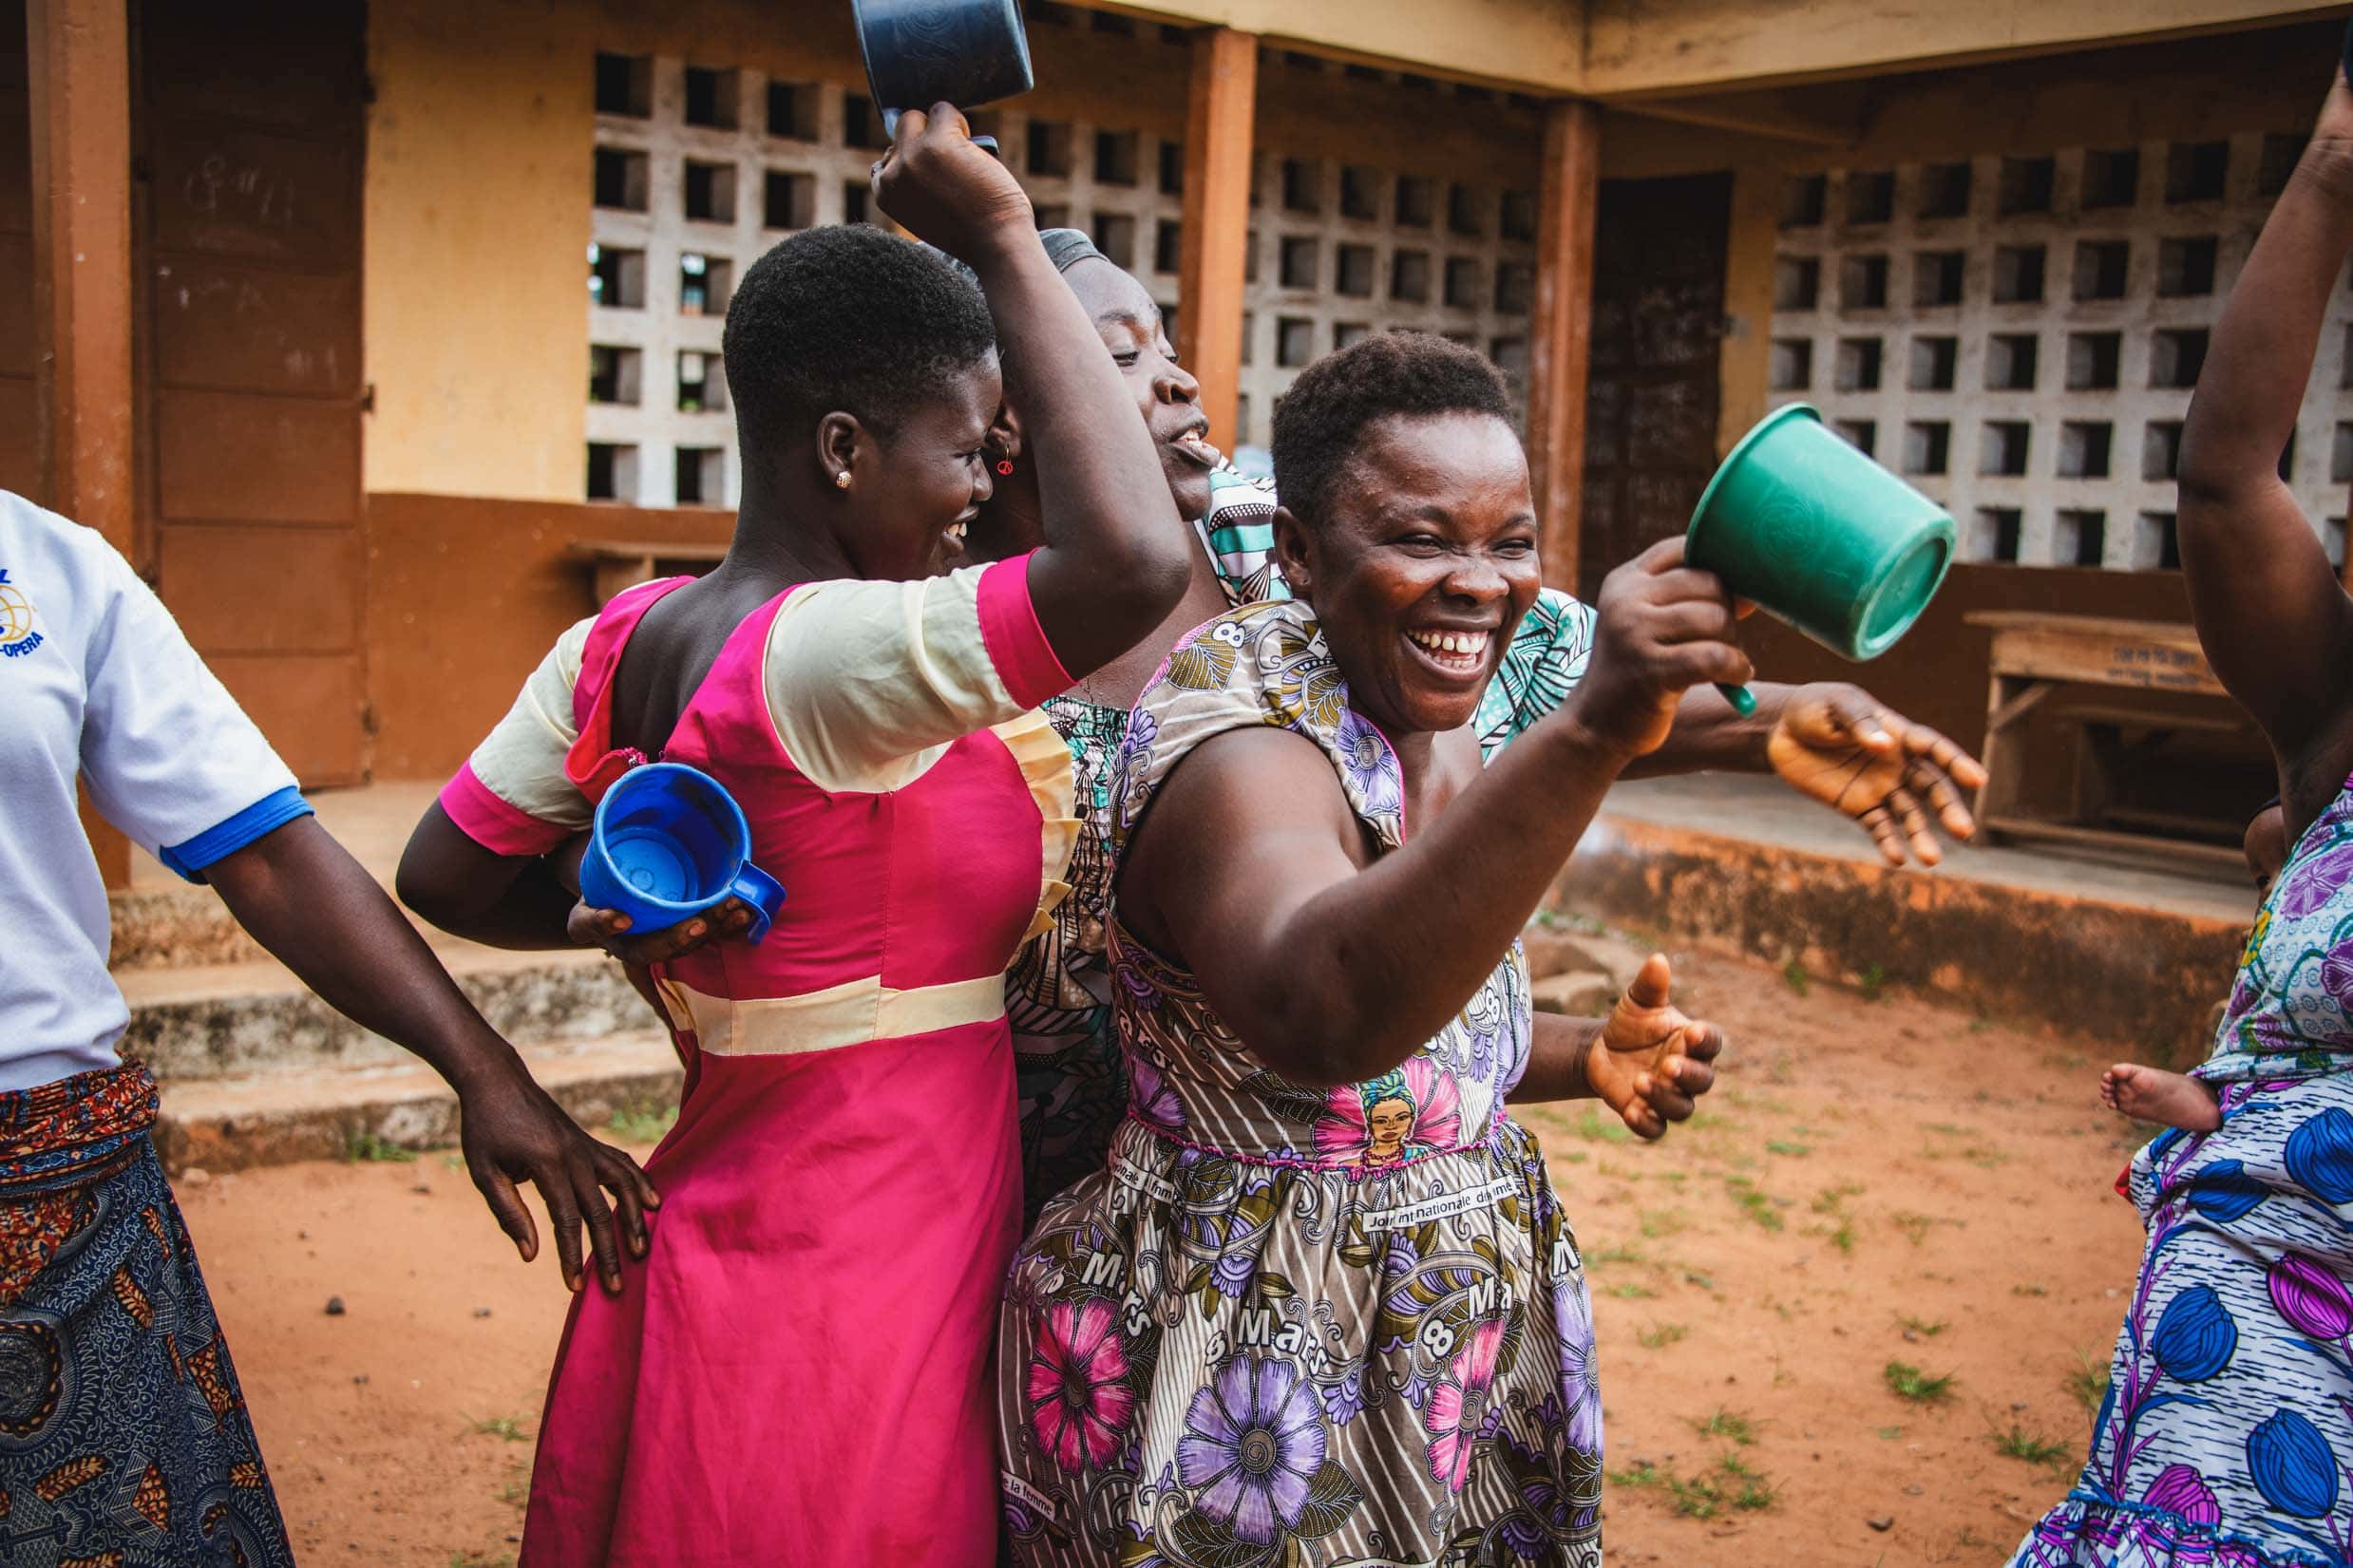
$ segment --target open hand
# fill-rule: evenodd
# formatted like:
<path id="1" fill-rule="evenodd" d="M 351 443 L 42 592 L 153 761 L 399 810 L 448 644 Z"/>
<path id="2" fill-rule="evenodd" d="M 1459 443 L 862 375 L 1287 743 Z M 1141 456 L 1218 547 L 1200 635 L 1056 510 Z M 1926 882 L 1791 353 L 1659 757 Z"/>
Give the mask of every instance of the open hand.
<path id="1" fill-rule="evenodd" d="M 1664 954 L 1652 954 L 1622 994 L 1588 1049 L 1585 1067 L 1587 1086 L 1640 1137 L 1652 1141 L 1663 1135 L 1668 1123 L 1687 1120 L 1694 1112 L 1694 1101 L 1713 1086 L 1716 1060 L 1725 1044 L 1722 1031 L 1714 1025 L 1692 1020 L 1670 1002 L 1671 966 Z"/>
<path id="2" fill-rule="evenodd" d="M 590 1237 L 604 1291 L 617 1295 L 621 1288 L 621 1249 L 624 1241 L 631 1258 L 643 1260 L 650 1245 L 645 1213 L 659 1207 L 660 1196 L 629 1154 L 591 1138 L 517 1064 L 512 1070 L 461 1091 L 462 1148 L 470 1176 L 525 1263 L 536 1259 L 540 1240 L 532 1215 L 519 1195 L 519 1181 L 537 1185 L 553 1225 L 560 1273 L 568 1290 L 578 1293 L 583 1282 L 582 1225 Z M 619 1208 L 618 1219 L 604 1194 L 609 1190 Z"/>
<path id="3" fill-rule="evenodd" d="M 927 111 L 910 108 L 900 115 L 893 144 L 872 167 L 871 186 L 875 201 L 884 213 L 919 237 L 971 264 L 990 246 L 1018 235 L 1034 242 L 1035 219 L 1026 192 L 1000 161 L 973 142 L 963 114 L 944 102 Z"/>
<path id="4" fill-rule="evenodd" d="M 618 911 L 594 908 L 584 901 L 577 902 L 567 918 L 567 935 L 575 945 L 599 948 L 626 964 L 641 968 L 673 959 L 716 941 L 744 937 L 753 922 L 753 910 L 741 899 L 731 897 L 678 924 L 641 935 L 634 935 L 630 916 Z"/>
<path id="5" fill-rule="evenodd" d="M 1926 866 L 1939 863 L 1943 850 L 1930 829 L 1930 811 L 1948 836 L 1968 839 L 1976 826 L 1961 793 L 1981 788 L 1987 779 L 1983 765 L 1940 732 L 1904 719 L 1856 687 L 1834 682 L 1804 686 L 1791 693 L 1766 746 L 1773 769 L 1792 786 L 1857 821 L 1869 832 L 1889 865 L 1907 864 L 1907 851 Z"/>

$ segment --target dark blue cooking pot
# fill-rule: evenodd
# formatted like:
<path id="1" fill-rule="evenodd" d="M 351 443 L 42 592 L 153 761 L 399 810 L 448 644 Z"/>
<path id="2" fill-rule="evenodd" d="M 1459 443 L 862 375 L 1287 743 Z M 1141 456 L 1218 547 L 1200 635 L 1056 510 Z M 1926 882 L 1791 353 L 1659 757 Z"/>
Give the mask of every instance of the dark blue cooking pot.
<path id="1" fill-rule="evenodd" d="M 886 128 L 894 130 L 898 111 L 946 102 L 967 110 L 1029 91 L 1034 84 L 1029 48 L 1016 0 L 852 0 L 853 14 L 874 102 L 882 113 Z"/>

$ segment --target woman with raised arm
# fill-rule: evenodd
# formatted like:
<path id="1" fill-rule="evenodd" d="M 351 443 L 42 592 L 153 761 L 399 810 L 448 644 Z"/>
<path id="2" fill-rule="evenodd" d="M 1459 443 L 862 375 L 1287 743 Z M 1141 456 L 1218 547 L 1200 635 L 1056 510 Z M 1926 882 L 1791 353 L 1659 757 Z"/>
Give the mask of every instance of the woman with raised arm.
<path id="1" fill-rule="evenodd" d="M 1122 374 L 1158 449 L 1176 510 L 1197 535 L 1189 587 L 1174 612 L 1136 648 L 1044 706 L 1072 753 L 1080 831 L 1066 897 L 1048 931 L 1027 946 L 1007 979 L 1019 1086 L 1026 1217 L 1076 1179 L 1102 1169 L 1129 1092 L 1114 1036 L 1104 930 L 1110 900 L 1109 767 L 1131 707 L 1179 636 L 1235 605 L 1289 595 L 1273 552 L 1274 488 L 1234 473 L 1214 446 L 1194 379 L 1177 361 L 1152 293 L 1074 229 L 1050 229 L 1041 238 Z M 1852 685 L 1751 683 L 1758 711 L 1741 717 L 1709 686 L 1687 691 L 1667 742 L 1628 769 L 1628 776 L 1716 769 L 1775 772 L 1793 787 L 1859 822 L 1891 864 L 1940 859 L 1928 818 L 1959 838 L 1974 826 L 1957 792 L 1983 782 L 1977 764 L 1941 734 L 1902 718 Z M 1569 595 L 1546 588 L 1519 622 L 1473 718 L 1482 750 L 1490 757 L 1566 700 L 1583 674 L 1591 647 L 1593 610 Z M 971 527 L 967 547 L 979 558 L 1002 558 L 1038 542 L 1035 454 L 1003 458 L 994 494 Z"/>
<path id="2" fill-rule="evenodd" d="M 1504 1099 L 1597 1094 L 1646 1137 L 1689 1114 L 1721 1040 L 1666 1006 L 1660 960 L 1606 1023 L 1532 1016 L 1517 936 L 1616 777 L 1665 739 L 1685 687 L 1750 677 L 1720 584 L 1679 564 L 1679 540 L 1656 546 L 1604 585 L 1589 667 L 1568 698 L 1483 768 L 1473 714 L 1541 581 L 1527 467 L 1497 371 L 1436 336 L 1373 337 L 1303 371 L 1276 418 L 1277 552 L 1298 598 L 1237 608 L 1184 637 L 1137 705 L 1113 770 L 1112 1003 L 1133 1093 L 1108 1166 L 1049 1203 L 1015 1264 L 998 1351 L 1009 1527 L 1023 1560 L 1040 1564 L 1309 1560 L 1599 1562 L 1600 1410 L 1583 1271 L 1533 1141 L 1503 1114 Z"/>
<path id="3" fill-rule="evenodd" d="M 1047 261 L 1020 188 L 943 104 L 904 114 L 874 181 L 882 210 L 968 263 L 980 287 L 925 250 L 872 227 L 816 229 L 787 239 L 749 269 L 730 308 L 723 349 L 743 449 L 743 498 L 731 554 L 710 576 L 632 589 L 564 638 L 418 833 L 402 885 L 440 919 L 561 941 L 564 894 L 512 890 L 553 874 L 533 860 L 578 833 L 601 789 L 640 760 L 684 761 L 716 777 L 747 810 L 755 859 L 789 890 L 766 941 L 712 940 L 654 964 L 652 979 L 690 1068 L 679 1122 L 647 1163 L 664 1198 L 657 1243 L 617 1295 L 578 1298 L 553 1376 L 522 1548 L 526 1564 L 878 1564 L 980 1568 L 994 1561 L 997 1512 L 988 1347 L 1020 1210 L 1003 968 L 1058 895 L 1072 839 L 1068 752 L 1034 708 L 1144 635 L 1183 589 L 1183 541 L 1153 451 L 1085 318 Z M 1007 561 L 936 575 L 991 486 L 983 450 L 1001 404 L 999 353 L 1036 449 L 1055 455 L 1043 485 L 1044 544 Z"/>
<path id="4" fill-rule="evenodd" d="M 2353 605 L 2277 468 L 2305 396 L 2328 303 L 2353 250 L 2353 98 L 2340 70 L 2300 163 L 2276 203 L 2218 321 L 2183 433 L 2177 517 L 2182 561 L 2200 640 L 2217 677 L 2262 725 L 2277 763 L 2288 855 L 2265 897 L 2211 1057 L 2192 1073 L 2216 1099 L 2135 1156 L 2128 1189 L 2149 1226 L 2144 1257 L 2116 1350 L 2089 1460 L 2072 1492 L 2019 1545 L 2019 1568 L 2146 1568 L 2192 1563 L 2249 1568 L 2306 1568 L 2353 1559 L 2353 1382 L 2347 1356 L 2353 1289 Z"/>

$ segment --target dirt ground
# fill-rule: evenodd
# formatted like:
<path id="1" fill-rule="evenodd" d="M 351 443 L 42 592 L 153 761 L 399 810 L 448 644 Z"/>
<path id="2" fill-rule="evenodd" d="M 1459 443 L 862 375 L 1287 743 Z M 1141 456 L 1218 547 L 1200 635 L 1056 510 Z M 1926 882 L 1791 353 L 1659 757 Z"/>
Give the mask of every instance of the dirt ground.
<path id="1" fill-rule="evenodd" d="M 2073 1477 L 2139 1249 L 2137 1218 L 2110 1185 L 2140 1134 L 2097 1106 L 2095 1081 L 2107 1054 L 1907 997 L 1867 997 L 1719 955 L 1679 955 L 1678 997 L 1732 1032 L 1722 1078 L 1698 1118 L 1657 1146 L 1640 1146 L 1581 1107 L 1532 1111 L 1594 1280 L 1608 1434 L 1607 1561 L 1694 1568 L 1861 1568 L 1997 1563 Z M 182 1183 L 180 1191 L 300 1555 L 306 1562 L 473 1568 L 512 1561 L 544 1378 L 565 1311 L 551 1257 L 522 1267 L 452 1159 L 430 1153 L 412 1162 L 294 1166 Z"/>

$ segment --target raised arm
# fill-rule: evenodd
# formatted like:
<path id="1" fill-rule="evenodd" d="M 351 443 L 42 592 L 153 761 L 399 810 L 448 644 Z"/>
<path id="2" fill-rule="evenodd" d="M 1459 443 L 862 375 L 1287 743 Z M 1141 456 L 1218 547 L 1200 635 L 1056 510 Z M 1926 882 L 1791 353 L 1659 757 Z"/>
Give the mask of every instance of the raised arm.
<path id="1" fill-rule="evenodd" d="M 961 114 L 944 104 L 901 115 L 896 142 L 875 169 L 876 200 L 894 219 L 963 260 L 978 275 L 995 322 L 1009 402 L 1020 409 L 1026 448 L 1035 456 L 1044 546 L 1031 556 L 1028 576 L 1032 606 L 1060 665 L 1073 677 L 1086 675 L 1129 649 L 1172 610 L 1188 581 L 1190 538 L 1175 508 L 1150 436 L 1093 326 L 1043 251 L 1027 198 L 1000 162 L 973 143 Z"/>
<path id="2" fill-rule="evenodd" d="M 2260 723 L 2288 769 L 2343 724 L 2348 679 L 2353 679 L 2353 610 L 2314 532 L 2276 470 L 2302 404 L 2328 299 L 2353 248 L 2353 97 L 2340 69 L 2303 157 L 2273 209 L 2218 321 L 2182 435 L 2177 521 L 2180 551 L 2195 623 L 2207 656 L 2224 686 Z"/>
<path id="3" fill-rule="evenodd" d="M 1612 575 L 1603 591 L 1596 652 L 1589 671 L 1564 707 L 1518 738 L 1431 823 L 1397 851 L 1372 860 L 1325 759 L 1302 738 L 1273 729 L 1237 729 L 1206 741 L 1168 777 L 1123 857 L 1119 897 L 1124 924 L 1183 958 L 1220 1014 L 1267 1065 L 1305 1084 L 1357 1082 L 1392 1067 L 1434 1034 L 1480 986 L 1547 892 L 1617 776 L 1665 738 L 1681 690 L 1702 681 L 1742 682 L 1754 671 L 1730 637 L 1732 611 L 1714 577 L 1679 567 L 1681 540 L 1667 540 Z"/>

